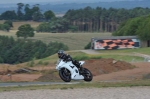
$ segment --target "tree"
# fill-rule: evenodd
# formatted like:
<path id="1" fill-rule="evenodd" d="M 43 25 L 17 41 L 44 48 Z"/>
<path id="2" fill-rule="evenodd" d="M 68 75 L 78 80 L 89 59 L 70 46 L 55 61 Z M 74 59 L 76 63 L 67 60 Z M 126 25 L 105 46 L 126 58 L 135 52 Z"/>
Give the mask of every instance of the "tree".
<path id="1" fill-rule="evenodd" d="M 50 10 L 49 10 L 45 12 L 44 15 L 46 20 L 50 20 L 50 19 L 55 17 L 55 14 Z"/>
<path id="2" fill-rule="evenodd" d="M 0 56 L 0 63 L 3 63 L 4 62 L 2 58 Z"/>
<path id="3" fill-rule="evenodd" d="M 0 24 L 0 30 L 3 30 L 9 32 L 10 28 L 11 27 L 7 24 Z"/>
<path id="4" fill-rule="evenodd" d="M 36 28 L 37 32 L 62 32 L 60 33 L 68 31 L 69 27 L 69 23 L 67 19 L 61 18 L 56 18 L 52 19 L 50 22 L 46 23 L 43 23 L 41 24 Z"/>
<path id="5" fill-rule="evenodd" d="M 39 5 L 40 4 L 38 4 L 34 5 L 34 7 L 32 9 L 32 14 L 33 12 L 32 17 L 32 19 L 35 21 L 41 21 L 39 20 L 43 19 L 43 15 L 40 10 Z"/>
<path id="6" fill-rule="evenodd" d="M 90 42 L 83 48 L 86 49 L 90 49 L 91 47 L 91 42 Z"/>
<path id="7" fill-rule="evenodd" d="M 113 33 L 113 35 L 122 36 L 126 36 L 137 35 L 141 40 L 145 41 L 150 40 L 150 27 L 149 29 L 150 23 L 150 15 L 148 16 L 138 17 L 130 19 L 121 24 L 119 28 L 116 32 Z"/>
<path id="8" fill-rule="evenodd" d="M 136 18 L 130 19 L 122 23 L 121 24 L 116 32 L 113 33 L 113 35 L 124 36 L 126 36 L 137 35 L 137 31 L 141 24 L 142 21 L 143 23 L 143 18 L 142 17 L 138 17 Z"/>
<path id="9" fill-rule="evenodd" d="M 8 20 L 3 23 L 5 24 L 0 24 L 0 30 L 3 30 L 9 32 L 10 28 L 13 27 L 12 23 L 13 22 Z"/>
<path id="10" fill-rule="evenodd" d="M 12 11 L 7 11 L 1 14 L 0 19 L 7 20 L 13 20 L 17 19 L 17 16 L 14 10 Z"/>
<path id="11" fill-rule="evenodd" d="M 7 24 L 11 27 L 13 27 L 13 25 L 12 21 L 8 20 L 3 23 L 6 24 Z"/>
<path id="12" fill-rule="evenodd" d="M 150 23 L 150 14 L 149 16 L 141 18 L 142 20 L 142 21 L 140 25 L 137 30 L 137 32 L 136 32 L 141 40 L 145 41 L 150 40 L 150 27 L 149 29 Z"/>
<path id="13" fill-rule="evenodd" d="M 10 28 L 10 25 L 6 24 L 3 24 L 4 31 L 5 31 L 9 32 Z"/>
<path id="14" fill-rule="evenodd" d="M 41 23 L 36 29 L 37 32 L 51 32 L 51 29 L 48 23 L 44 22 L 45 23 Z"/>
<path id="15" fill-rule="evenodd" d="M 69 23 L 67 19 L 63 18 L 58 18 L 55 20 L 52 21 L 54 22 L 50 22 L 51 29 L 57 32 L 62 32 L 60 33 L 65 32 L 69 29 L 68 28 Z"/>
<path id="16" fill-rule="evenodd" d="M 23 15 L 22 11 L 22 7 L 25 5 L 23 3 L 19 3 L 17 4 L 18 6 L 17 15 L 19 20 L 22 20 L 24 15 Z"/>
<path id="17" fill-rule="evenodd" d="M 26 4 L 24 9 L 25 13 L 24 18 L 26 20 L 32 20 L 32 16 L 33 12 L 32 9 L 28 8 L 31 6 L 28 4 Z"/>
<path id="18" fill-rule="evenodd" d="M 22 25 L 18 28 L 19 32 L 18 30 L 16 34 L 18 38 L 19 37 L 24 37 L 25 40 L 27 37 L 34 37 L 34 29 L 30 26 L 32 25 L 26 24 L 23 25 Z"/>
<path id="19" fill-rule="evenodd" d="M 33 21 L 40 21 L 43 17 L 42 13 L 39 11 L 38 11 L 34 13 L 32 17 L 33 17 Z"/>

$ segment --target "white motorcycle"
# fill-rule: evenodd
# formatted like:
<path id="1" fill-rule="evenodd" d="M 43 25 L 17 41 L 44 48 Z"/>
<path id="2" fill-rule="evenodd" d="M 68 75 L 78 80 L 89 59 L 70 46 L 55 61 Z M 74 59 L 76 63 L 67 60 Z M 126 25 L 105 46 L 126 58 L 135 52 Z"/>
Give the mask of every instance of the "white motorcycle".
<path id="1" fill-rule="evenodd" d="M 65 62 L 67 61 L 63 61 L 62 59 L 60 59 L 57 61 L 56 68 L 59 72 L 59 75 L 62 80 L 66 82 L 70 82 L 72 80 L 80 80 L 91 81 L 93 78 L 93 76 L 91 72 L 87 69 L 82 67 L 80 69 L 76 67 L 74 62 L 70 61 L 72 60 Z M 84 61 L 79 61 L 81 67 L 82 66 L 84 63 Z"/>

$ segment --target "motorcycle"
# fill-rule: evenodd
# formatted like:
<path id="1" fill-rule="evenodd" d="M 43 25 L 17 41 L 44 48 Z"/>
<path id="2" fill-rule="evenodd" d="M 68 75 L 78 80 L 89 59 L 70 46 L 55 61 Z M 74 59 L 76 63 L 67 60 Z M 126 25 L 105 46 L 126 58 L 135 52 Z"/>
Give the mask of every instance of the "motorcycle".
<path id="1" fill-rule="evenodd" d="M 59 72 L 59 75 L 62 80 L 66 82 L 70 82 L 72 80 L 81 80 L 88 81 L 92 81 L 93 77 L 92 73 L 86 68 L 84 68 L 82 67 L 85 62 L 83 61 L 79 61 L 81 67 L 79 68 L 77 68 L 75 62 L 69 61 L 64 61 L 61 59 L 60 58 L 57 62 L 56 66 L 56 70 L 60 71 Z"/>

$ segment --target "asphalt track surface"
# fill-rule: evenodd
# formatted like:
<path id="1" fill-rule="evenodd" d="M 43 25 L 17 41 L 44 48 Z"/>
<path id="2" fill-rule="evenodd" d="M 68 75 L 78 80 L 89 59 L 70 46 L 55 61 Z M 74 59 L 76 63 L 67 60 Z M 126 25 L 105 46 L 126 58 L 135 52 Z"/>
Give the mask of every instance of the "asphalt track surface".
<path id="1" fill-rule="evenodd" d="M 53 85 L 56 84 L 54 85 L 59 84 L 76 84 L 80 82 L 68 82 L 70 83 L 66 82 L 68 83 L 64 82 L 19 82 L 17 83 L 0 83 L 0 87 L 7 87 L 20 86 L 25 86 L 38 85 Z"/>

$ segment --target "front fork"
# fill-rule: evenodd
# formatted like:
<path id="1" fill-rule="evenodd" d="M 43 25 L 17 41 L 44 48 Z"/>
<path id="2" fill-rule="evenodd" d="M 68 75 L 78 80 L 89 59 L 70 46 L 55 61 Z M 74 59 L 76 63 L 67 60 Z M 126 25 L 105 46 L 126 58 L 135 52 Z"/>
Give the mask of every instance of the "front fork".
<path id="1" fill-rule="evenodd" d="M 81 66 L 82 67 L 78 68 L 79 72 L 80 75 L 84 74 L 84 68 Z"/>

